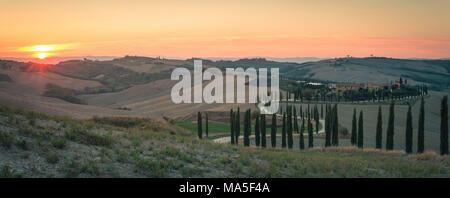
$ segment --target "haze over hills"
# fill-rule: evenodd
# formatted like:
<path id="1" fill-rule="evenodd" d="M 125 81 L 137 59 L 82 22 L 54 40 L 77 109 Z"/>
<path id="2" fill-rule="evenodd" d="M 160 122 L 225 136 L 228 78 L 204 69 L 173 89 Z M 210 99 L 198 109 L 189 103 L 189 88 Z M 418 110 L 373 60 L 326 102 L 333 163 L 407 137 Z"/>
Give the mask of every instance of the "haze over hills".
<path id="1" fill-rule="evenodd" d="M 235 176 L 230 164 L 223 164 L 224 159 L 230 160 L 239 150 L 239 155 L 257 159 L 270 165 L 278 163 L 288 164 L 294 161 L 300 163 L 287 169 L 283 172 L 272 173 L 278 166 L 265 170 L 264 174 L 250 173 L 237 175 L 266 177 L 305 176 L 342 176 L 329 169 L 338 170 L 345 176 L 420 176 L 447 176 L 448 164 L 433 154 L 424 153 L 439 161 L 424 161 L 421 155 L 406 155 L 401 151 L 386 152 L 374 149 L 378 104 L 382 109 L 382 122 L 383 134 L 387 129 L 389 106 L 385 103 L 370 104 L 362 103 L 341 103 L 338 108 L 339 124 L 343 129 L 352 129 L 352 110 L 364 111 L 364 150 L 350 147 L 349 138 L 341 138 L 340 147 L 322 148 L 323 138 L 315 137 L 315 148 L 302 151 L 285 152 L 280 149 L 259 149 L 219 145 L 209 140 L 198 140 L 191 126 L 196 127 L 196 112 L 208 112 L 210 125 L 210 139 L 228 136 L 229 109 L 258 110 L 255 104 L 174 104 L 171 99 L 171 89 L 177 81 L 170 80 L 171 71 L 179 66 L 193 70 L 193 59 L 183 60 L 128 56 L 103 61 L 85 60 L 69 60 L 54 64 L 45 64 L 0 60 L 0 121 L 5 131 L 18 141 L 10 149 L 16 153 L 2 152 L 1 158 L 10 163 L 12 168 L 28 175 L 41 176 L 45 173 L 51 173 L 57 177 L 74 176 L 114 176 L 116 170 L 124 177 L 169 177 L 192 176 L 204 177 L 219 176 Z M 281 62 L 260 58 L 251 59 L 203 61 L 204 67 L 216 67 L 222 70 L 227 67 L 279 67 L 281 80 L 300 80 L 346 82 L 370 82 L 387 83 L 402 77 L 412 84 L 427 84 L 434 89 L 425 99 L 425 150 L 439 151 L 440 101 L 443 96 L 448 94 L 450 60 L 414 60 L 379 58 L 351 58 L 329 59 L 305 63 Z M 421 105 L 415 98 L 395 105 L 395 150 L 404 150 L 407 103 L 411 102 L 414 128 L 413 142 L 417 142 L 417 117 Z M 97 160 L 99 149 L 111 153 L 112 160 Z M 184 163 L 188 167 L 201 167 L 203 171 L 189 171 L 170 164 Z M 50 146 L 39 144 L 41 134 L 53 134 L 47 137 Z M 46 172 L 35 173 L 27 167 L 32 165 L 46 168 Z M 295 104 L 298 109 L 316 105 L 320 108 L 323 103 Z M 374 175 L 365 171 L 368 166 L 383 170 Z M 139 148 L 146 152 L 132 155 L 130 148 Z M 310 174 L 307 170 L 322 166 L 318 173 Z M 146 154 L 156 152 L 153 162 Z M 361 165 L 361 170 L 354 170 L 354 164 Z M 80 151 L 93 154 L 77 156 Z M 305 167 L 305 162 L 309 163 L 303 172 L 297 167 Z M 177 156 L 188 152 L 189 158 Z M 29 159 L 23 159 L 24 152 L 30 155 Z M 45 113 L 41 114 L 30 113 L 29 110 Z M 75 158 L 79 165 L 72 165 Z M 14 110 L 9 106 L 26 110 Z M 219 126 L 222 132 L 214 131 Z M 382 142 L 387 142 L 384 135 Z M 422 173 L 425 168 L 430 171 Z M 418 150 L 415 143 L 413 149 Z"/>
<path id="2" fill-rule="evenodd" d="M 0 60 L 12 60 L 22 62 L 33 62 L 37 63 L 58 64 L 56 63 L 72 60 L 85 60 L 83 59 L 102 61 L 112 60 L 121 57 L 119 56 L 93 56 L 87 55 L 89 56 L 53 56 L 49 57 L 44 60 L 38 58 L 22 57 L 0 57 Z M 270 61 L 283 62 L 297 63 L 316 62 L 322 60 L 332 59 L 334 58 L 326 57 L 276 57 L 253 56 L 251 57 L 198 57 L 205 60 L 218 61 L 237 61 L 241 59 L 255 59 L 262 58 Z M 141 56 L 144 57 L 161 58 L 170 59 L 185 60 L 184 58 L 174 57 L 168 57 L 152 55 L 153 56 Z M 427 58 L 416 58 L 407 58 L 404 60 L 450 60 L 450 58 L 431 59 Z"/>
<path id="3" fill-rule="evenodd" d="M 24 58 L 18 57 L 0 57 L 0 59 L 7 60 L 12 60 L 22 62 L 34 62 L 39 63 L 58 64 L 56 63 L 72 60 L 82 60 L 86 59 L 91 60 L 105 61 L 120 58 L 120 56 L 52 56 L 42 60 L 38 58 L 22 57 Z M 271 60 L 279 62 L 287 62 L 300 63 L 316 61 L 328 59 L 330 58 L 307 57 L 288 57 L 284 58 L 266 57 L 243 57 L 248 59 L 257 58 L 264 58 L 268 60 Z M 230 61 L 235 61 L 244 58 L 226 57 L 204 57 L 201 59 L 205 59 L 215 61 L 219 61 L 223 60 Z M 149 57 L 159 58 L 157 57 L 168 59 L 176 59 L 183 60 L 183 58 L 172 57 L 156 56 L 146 56 Z"/>
<path id="4" fill-rule="evenodd" d="M 177 81 L 170 81 L 170 73 L 174 68 L 181 67 L 192 69 L 193 63 L 192 59 L 182 60 L 127 56 L 104 61 L 78 60 L 65 61 L 57 64 L 46 64 L 26 63 L 14 61 L 0 60 L 0 72 L 5 80 L 0 82 L 0 99 L 2 103 L 46 112 L 51 114 L 68 115 L 85 118 L 97 115 L 122 115 L 152 117 L 160 117 L 167 115 L 174 117 L 183 117 L 200 110 L 205 111 L 228 111 L 230 107 L 238 105 L 220 104 L 184 104 L 176 105 L 171 102 L 170 95 L 171 88 Z M 413 60 L 382 58 L 349 58 L 329 59 L 299 64 L 290 62 L 279 62 L 260 58 L 255 59 L 223 60 L 212 61 L 208 60 L 203 61 L 204 67 L 217 67 L 221 69 L 228 67 L 279 67 L 281 79 L 301 80 L 366 83 L 364 82 L 388 83 L 402 77 L 408 80 L 408 84 L 428 84 L 432 89 L 447 92 L 450 81 L 450 60 Z M 48 88 L 48 84 L 56 85 Z M 129 110 L 119 110 L 123 108 Z"/>

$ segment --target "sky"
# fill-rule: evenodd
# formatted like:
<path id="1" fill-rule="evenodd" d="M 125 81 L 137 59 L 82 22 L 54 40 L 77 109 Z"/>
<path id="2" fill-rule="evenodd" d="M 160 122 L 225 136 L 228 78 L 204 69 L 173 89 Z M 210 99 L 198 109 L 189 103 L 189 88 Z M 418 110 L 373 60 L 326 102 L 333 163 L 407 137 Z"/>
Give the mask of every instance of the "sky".
<path id="1" fill-rule="evenodd" d="M 188 58 L 195 57 L 250 57 L 254 56 L 275 57 L 341 57 L 349 55 L 356 57 L 379 56 L 399 58 L 450 58 L 450 1 L 446 0 L 274 0 L 232 0 L 222 1 L 200 0 L 181 1 L 173 0 L 81 0 L 74 1 L 62 0 L 0 0 L 0 57 L 23 57 L 46 58 L 53 56 L 113 56 L 136 55 Z"/>

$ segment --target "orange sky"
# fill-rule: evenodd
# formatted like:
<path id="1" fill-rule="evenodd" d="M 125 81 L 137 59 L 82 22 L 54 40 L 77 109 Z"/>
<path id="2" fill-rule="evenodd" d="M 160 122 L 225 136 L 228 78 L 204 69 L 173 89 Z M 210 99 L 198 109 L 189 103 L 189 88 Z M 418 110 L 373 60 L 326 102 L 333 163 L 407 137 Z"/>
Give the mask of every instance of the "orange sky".
<path id="1" fill-rule="evenodd" d="M 138 55 L 174 57 L 238 57 L 259 56 L 282 57 L 312 57 L 368 56 L 370 55 L 403 58 L 419 57 L 426 58 L 439 58 L 450 57 L 450 1 L 446 0 L 278 0 L 271 1 L 263 0 L 240 1 L 236 0 L 221 1 L 201 0 L 188 1 L 116 0 L 79 0 L 75 1 L 59 0 L 0 0 L 0 57 L 34 57 L 40 52 L 35 50 L 35 45 L 52 45 L 51 49 L 46 52 L 50 56 L 111 55 L 109 56 Z"/>

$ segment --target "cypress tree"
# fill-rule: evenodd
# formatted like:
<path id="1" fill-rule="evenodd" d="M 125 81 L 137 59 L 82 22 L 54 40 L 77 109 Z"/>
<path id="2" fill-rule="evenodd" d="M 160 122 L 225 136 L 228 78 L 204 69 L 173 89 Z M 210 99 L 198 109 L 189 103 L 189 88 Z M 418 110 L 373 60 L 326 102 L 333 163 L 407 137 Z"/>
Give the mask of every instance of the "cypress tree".
<path id="1" fill-rule="evenodd" d="M 286 113 L 283 114 L 282 127 L 282 148 L 286 148 Z"/>
<path id="2" fill-rule="evenodd" d="M 251 111 L 252 110 L 248 109 L 248 118 L 247 122 L 248 120 L 248 126 L 247 124 L 248 128 L 248 137 L 250 138 L 252 132 L 251 128 L 252 130 L 251 121 Z M 250 145 L 250 141 L 249 139 L 249 143 Z"/>
<path id="3" fill-rule="evenodd" d="M 310 107 L 308 103 L 307 110 L 307 115 L 304 116 L 307 116 L 309 119 L 310 117 Z"/>
<path id="4" fill-rule="evenodd" d="M 300 105 L 300 117 L 303 118 L 303 114 L 302 105 Z"/>
<path id="5" fill-rule="evenodd" d="M 441 155 L 447 155 L 449 154 L 448 137 L 448 109 L 447 96 L 444 96 L 441 103 L 441 116 L 440 135 L 440 151 Z"/>
<path id="6" fill-rule="evenodd" d="M 333 123 L 332 127 L 333 125 L 332 138 L 332 144 L 333 146 L 337 146 L 339 145 L 338 128 L 338 115 L 337 110 L 338 112 L 337 105 L 338 104 L 335 104 L 333 112 L 334 117 L 333 119 Z"/>
<path id="7" fill-rule="evenodd" d="M 424 100 L 423 95 L 421 99 L 421 104 L 420 108 L 418 126 L 418 142 L 417 149 L 418 149 L 417 153 L 423 153 L 424 151 Z"/>
<path id="8" fill-rule="evenodd" d="M 244 121 L 243 126 L 244 124 L 243 128 L 244 126 L 243 131 L 244 129 L 243 134 L 243 140 L 244 142 L 243 141 L 244 146 L 249 146 L 249 145 L 247 141 L 248 140 L 247 135 L 248 131 L 247 122 L 248 124 L 247 119 L 247 112 L 249 111 L 245 111 L 244 116 Z"/>
<path id="9" fill-rule="evenodd" d="M 363 139 L 364 135 L 363 124 L 363 113 L 361 109 L 358 123 L 358 138 L 357 142 L 358 148 L 363 148 L 364 144 L 364 140 Z"/>
<path id="10" fill-rule="evenodd" d="M 298 125 L 297 118 L 296 109 L 294 105 L 293 119 L 294 121 L 294 129 L 296 133 L 300 133 L 299 132 L 297 129 L 298 129 Z"/>
<path id="11" fill-rule="evenodd" d="M 352 123 L 351 140 L 351 145 L 356 145 L 357 143 L 357 127 L 356 114 L 356 110 L 354 107 L 353 116 Z"/>
<path id="12" fill-rule="evenodd" d="M 209 113 L 205 112 L 205 116 L 206 116 L 205 120 L 206 124 L 205 122 L 206 125 L 205 132 L 207 139 L 208 137 L 208 133 L 209 129 L 208 124 L 209 126 L 208 121 L 208 114 Z"/>
<path id="13" fill-rule="evenodd" d="M 393 150 L 394 144 L 394 115 L 394 105 L 395 105 L 394 101 L 392 101 L 390 106 L 389 115 L 388 125 L 387 132 L 386 146 L 386 150 Z"/>
<path id="14" fill-rule="evenodd" d="M 255 144 L 256 146 L 260 146 L 260 128 L 259 115 L 256 116 L 255 127 Z"/>
<path id="15" fill-rule="evenodd" d="M 249 109 L 246 111 L 248 112 L 247 115 L 247 129 L 248 127 L 247 131 L 248 129 L 247 135 L 248 141 L 248 145 L 250 145 L 250 141 L 251 129 L 251 110 Z"/>
<path id="16" fill-rule="evenodd" d="M 325 147 L 327 147 L 331 146 L 331 135 L 330 130 L 331 126 L 331 122 L 330 115 L 332 114 L 327 111 L 329 110 L 326 110 L 325 117 Z M 328 109 L 328 105 L 327 104 L 326 109 Z"/>
<path id="17" fill-rule="evenodd" d="M 234 117 L 234 113 L 232 109 L 230 111 L 230 136 L 231 144 L 234 144 L 235 143 L 235 139 L 234 132 L 235 131 L 234 124 L 235 119 Z"/>
<path id="18" fill-rule="evenodd" d="M 411 105 L 410 107 L 409 105 L 407 115 L 406 128 L 405 141 L 406 139 L 405 146 L 405 152 L 408 153 L 412 153 L 412 137 L 413 133 L 412 124 Z"/>
<path id="19" fill-rule="evenodd" d="M 276 114 L 274 114 L 272 115 L 271 132 L 271 142 L 272 148 L 276 148 L 276 141 L 277 125 L 277 121 Z"/>
<path id="20" fill-rule="evenodd" d="M 317 105 L 315 105 L 314 111 L 315 119 L 314 117 L 315 121 L 316 134 L 318 134 L 319 130 L 319 113 Z"/>
<path id="21" fill-rule="evenodd" d="M 377 149 L 381 149 L 382 147 L 382 113 L 381 106 L 379 106 L 378 111 L 377 121 L 376 142 L 376 147 Z"/>
<path id="22" fill-rule="evenodd" d="M 287 138 L 288 148 L 291 149 L 293 148 L 293 135 L 292 128 L 293 130 L 292 123 L 292 109 L 290 106 L 288 109 L 287 127 L 287 136 L 288 134 Z"/>
<path id="23" fill-rule="evenodd" d="M 312 148 L 313 146 L 313 129 L 311 121 L 311 118 L 309 114 L 308 119 L 308 148 Z"/>
<path id="24" fill-rule="evenodd" d="M 240 109 L 239 106 L 237 112 L 236 117 L 236 121 L 235 125 L 236 129 L 235 134 L 236 137 L 235 142 L 237 144 L 239 143 L 240 129 Z"/>
<path id="25" fill-rule="evenodd" d="M 266 146 L 266 121 L 265 117 L 266 118 L 265 114 L 261 114 L 261 125 L 260 129 L 261 133 L 261 145 L 264 149 Z"/>
<path id="26" fill-rule="evenodd" d="M 321 104 L 321 114 L 320 118 L 323 119 L 324 117 L 323 104 Z"/>
<path id="27" fill-rule="evenodd" d="M 294 117 L 294 129 L 297 134 L 301 133 L 300 132 L 299 125 L 298 126 L 298 121 L 297 117 Z"/>
<path id="28" fill-rule="evenodd" d="M 244 123 L 244 146 L 249 146 L 250 144 L 249 136 L 250 134 L 250 128 L 251 128 L 249 120 L 250 116 L 250 110 L 248 110 L 245 112 Z"/>
<path id="29" fill-rule="evenodd" d="M 299 146 L 302 151 L 305 148 L 304 139 L 305 123 L 305 119 L 303 118 L 302 118 L 302 124 L 300 133 L 299 138 Z"/>
<path id="30" fill-rule="evenodd" d="M 202 117 L 200 112 L 198 112 L 197 122 L 198 136 L 201 140 L 202 138 Z"/>

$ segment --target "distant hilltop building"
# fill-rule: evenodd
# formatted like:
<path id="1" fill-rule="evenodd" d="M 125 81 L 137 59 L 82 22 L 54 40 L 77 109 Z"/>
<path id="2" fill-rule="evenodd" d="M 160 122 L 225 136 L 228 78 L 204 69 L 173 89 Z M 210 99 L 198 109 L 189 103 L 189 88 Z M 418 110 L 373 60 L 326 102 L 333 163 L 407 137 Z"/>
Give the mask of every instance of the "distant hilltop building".
<path id="1" fill-rule="evenodd" d="M 378 84 L 369 82 L 370 83 L 366 83 L 364 87 L 366 89 L 371 90 L 382 89 L 386 88 L 390 88 L 393 86 L 389 83 Z"/>
<path id="2" fill-rule="evenodd" d="M 345 91 L 352 90 L 357 91 L 361 88 L 363 87 L 359 84 L 353 83 L 349 83 L 343 82 L 345 83 L 340 83 L 336 84 L 336 91 L 340 92 Z"/>
<path id="3" fill-rule="evenodd" d="M 354 83 L 342 82 L 343 83 L 331 84 L 330 83 L 329 88 L 334 89 L 338 92 L 351 91 L 358 91 L 361 89 L 375 90 L 379 89 L 392 88 L 392 86 L 390 83 L 386 83 L 380 84 L 370 82 L 363 84 Z M 400 81 L 396 81 L 396 85 L 406 85 L 406 83 L 407 82 L 403 81 L 400 83 Z"/>

